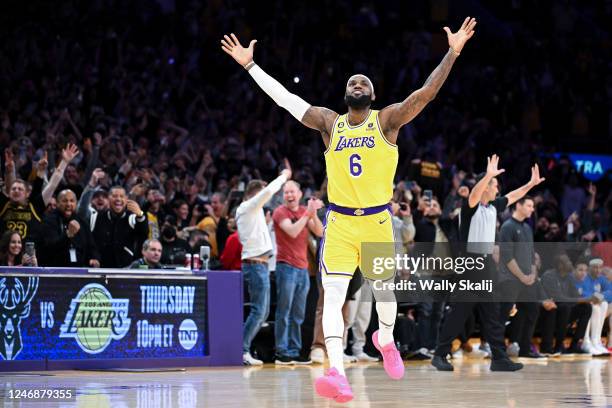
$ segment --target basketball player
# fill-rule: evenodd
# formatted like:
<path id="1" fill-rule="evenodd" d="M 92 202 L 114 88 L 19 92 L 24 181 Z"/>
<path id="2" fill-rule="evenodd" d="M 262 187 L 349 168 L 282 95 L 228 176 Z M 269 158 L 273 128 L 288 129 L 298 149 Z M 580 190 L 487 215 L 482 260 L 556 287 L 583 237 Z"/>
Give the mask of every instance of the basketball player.
<path id="1" fill-rule="evenodd" d="M 221 40 L 222 49 L 247 70 L 254 80 L 273 100 L 306 126 L 320 132 L 326 147 L 325 156 L 328 179 L 328 195 L 330 204 L 325 223 L 325 230 L 321 246 L 321 268 L 324 295 L 323 327 L 330 367 L 325 376 L 316 380 L 315 389 L 319 395 L 340 402 L 350 401 L 354 396 L 344 373 L 342 340 L 343 332 L 342 306 L 350 279 L 361 259 L 361 242 L 394 242 L 389 203 L 393 192 L 393 181 L 398 160 L 396 141 L 399 129 L 413 119 L 434 98 L 446 79 L 454 63 L 468 40 L 474 35 L 475 19 L 468 17 L 457 32 L 453 33 L 446 27 L 449 49 L 438 66 L 427 79 L 422 87 L 411 94 L 402 102 L 391 105 L 380 111 L 370 109 L 375 96 L 374 88 L 370 79 L 361 73 L 351 76 L 346 84 L 345 100 L 349 113 L 341 115 L 327 108 L 312 106 L 286 89 L 253 61 L 254 46 L 257 41 L 252 39 L 247 48 L 243 47 L 234 33 Z M 373 342 L 383 356 L 385 372 L 393 379 L 402 379 L 404 372 L 404 365 L 393 339 L 393 330 L 397 312 L 397 302 L 376 302 L 380 328 L 373 336 Z"/>

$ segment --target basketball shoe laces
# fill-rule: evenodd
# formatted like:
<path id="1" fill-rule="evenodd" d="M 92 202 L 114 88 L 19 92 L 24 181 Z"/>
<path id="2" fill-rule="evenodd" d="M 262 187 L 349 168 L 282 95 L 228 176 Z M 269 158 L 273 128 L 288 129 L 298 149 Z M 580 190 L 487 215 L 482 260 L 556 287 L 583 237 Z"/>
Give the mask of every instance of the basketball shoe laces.
<path id="1" fill-rule="evenodd" d="M 347 379 L 346 376 L 341 375 L 335 368 L 328 370 L 327 376 L 328 375 L 337 379 L 337 383 L 342 391 L 351 391 L 351 389 Z"/>
<path id="2" fill-rule="evenodd" d="M 392 342 L 380 348 L 383 353 L 383 357 L 385 361 L 387 361 L 393 365 L 395 365 L 399 364 L 398 357 L 401 358 L 398 351 L 393 343 L 394 342 Z"/>

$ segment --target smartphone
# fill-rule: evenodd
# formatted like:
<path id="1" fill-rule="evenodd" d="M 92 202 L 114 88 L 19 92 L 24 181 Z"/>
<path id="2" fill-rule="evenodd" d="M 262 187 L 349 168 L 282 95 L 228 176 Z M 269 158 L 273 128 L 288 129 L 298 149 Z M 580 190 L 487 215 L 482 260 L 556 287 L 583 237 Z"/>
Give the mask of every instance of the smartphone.
<path id="1" fill-rule="evenodd" d="M 26 255 L 31 258 L 35 256 L 35 243 L 33 242 L 26 242 L 25 245 L 25 252 L 24 250 L 25 255 Z M 28 262 L 27 265 L 24 261 L 23 266 L 34 266 L 32 263 Z"/>
<path id="2" fill-rule="evenodd" d="M 424 191 L 423 195 L 425 200 L 428 201 L 430 207 L 432 206 L 432 202 L 433 196 L 432 190 L 424 190 Z"/>
<path id="3" fill-rule="evenodd" d="M 29 256 L 34 256 L 35 254 L 35 243 L 33 242 L 26 242 L 25 245 L 25 254 Z"/>

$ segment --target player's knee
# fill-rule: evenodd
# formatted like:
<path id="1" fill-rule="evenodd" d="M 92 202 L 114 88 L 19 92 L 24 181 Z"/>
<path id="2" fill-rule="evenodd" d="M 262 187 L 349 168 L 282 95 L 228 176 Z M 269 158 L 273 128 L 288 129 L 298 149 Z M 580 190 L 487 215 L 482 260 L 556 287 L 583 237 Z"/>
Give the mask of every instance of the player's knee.
<path id="1" fill-rule="evenodd" d="M 343 297 L 342 297 L 340 292 L 337 288 L 331 287 L 324 287 L 324 308 L 326 304 L 327 305 L 342 305 L 343 303 Z"/>
<path id="2" fill-rule="evenodd" d="M 335 279 L 325 279 L 322 284 L 323 284 L 324 294 L 324 299 L 327 300 L 339 301 L 344 304 L 344 299 L 348 286 L 348 280 L 342 281 Z"/>

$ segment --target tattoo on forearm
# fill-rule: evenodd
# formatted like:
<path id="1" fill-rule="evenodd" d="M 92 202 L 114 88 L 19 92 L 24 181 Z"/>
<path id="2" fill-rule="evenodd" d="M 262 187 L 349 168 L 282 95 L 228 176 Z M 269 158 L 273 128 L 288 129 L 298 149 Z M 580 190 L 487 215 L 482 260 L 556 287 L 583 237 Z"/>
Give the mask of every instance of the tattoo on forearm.
<path id="1" fill-rule="evenodd" d="M 450 49 L 441 62 L 429 76 L 420 90 L 412 93 L 405 101 L 400 104 L 393 105 L 397 114 L 392 116 L 386 124 L 387 125 L 383 131 L 388 134 L 394 129 L 397 129 L 404 124 L 412 120 L 427 104 L 437 93 L 446 79 L 455 60 L 456 56 Z M 394 143 L 396 139 L 392 138 L 391 142 Z"/>
<path id="2" fill-rule="evenodd" d="M 430 75 L 425 82 L 423 87 L 433 89 L 434 94 L 438 92 L 448 76 L 451 69 L 457 57 L 450 48 L 443 59 L 433 72 Z"/>

